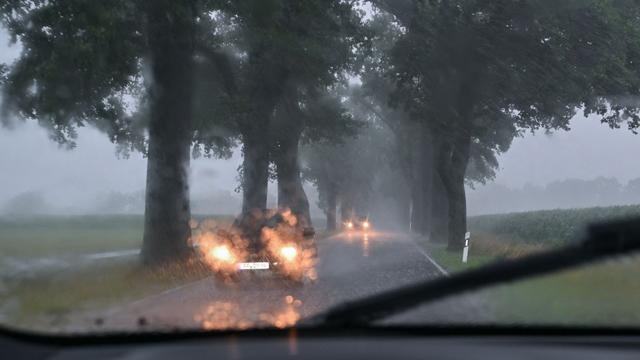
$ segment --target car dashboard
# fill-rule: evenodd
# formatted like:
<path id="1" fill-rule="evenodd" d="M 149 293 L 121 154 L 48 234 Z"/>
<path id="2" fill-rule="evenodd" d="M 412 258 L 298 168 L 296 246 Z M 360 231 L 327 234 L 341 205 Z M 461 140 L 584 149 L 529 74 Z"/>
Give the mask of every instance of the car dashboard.
<path id="1" fill-rule="evenodd" d="M 213 359 L 278 359 L 288 357 L 303 359 L 488 359 L 496 360 L 507 359 L 583 360 L 587 359 L 640 359 L 640 335 L 636 333 L 586 332 L 566 332 L 553 330 L 547 335 L 537 331 L 527 335 L 521 331 L 516 331 L 512 334 L 481 331 L 462 333 L 415 330 L 351 331 L 325 332 L 291 329 L 279 331 L 259 331 L 231 332 L 188 335 L 141 335 L 132 336 L 62 337 L 1 336 L 0 341 L 0 359 L 45 359 L 68 360 L 75 359 Z"/>

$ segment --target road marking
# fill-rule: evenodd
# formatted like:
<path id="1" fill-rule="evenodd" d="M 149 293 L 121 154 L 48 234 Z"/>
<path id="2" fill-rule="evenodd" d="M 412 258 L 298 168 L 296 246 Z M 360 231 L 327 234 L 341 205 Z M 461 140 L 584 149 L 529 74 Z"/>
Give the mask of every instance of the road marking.
<path id="1" fill-rule="evenodd" d="M 410 240 L 411 242 L 424 257 L 433 265 L 445 276 L 449 277 L 449 273 L 441 266 L 426 252 L 418 244 L 411 236 Z"/>
<path id="2" fill-rule="evenodd" d="M 107 252 L 95 253 L 83 255 L 86 258 L 92 260 L 105 259 L 119 257 L 131 256 L 140 254 L 140 250 L 136 249 L 132 249 L 130 250 L 111 251 Z"/>
<path id="3" fill-rule="evenodd" d="M 124 306 L 134 306 L 154 298 L 162 297 L 176 292 L 182 290 L 186 288 L 202 282 L 209 281 L 214 278 L 211 275 L 202 279 L 183 284 L 173 288 L 165 290 L 156 294 L 152 294 L 128 303 Z"/>

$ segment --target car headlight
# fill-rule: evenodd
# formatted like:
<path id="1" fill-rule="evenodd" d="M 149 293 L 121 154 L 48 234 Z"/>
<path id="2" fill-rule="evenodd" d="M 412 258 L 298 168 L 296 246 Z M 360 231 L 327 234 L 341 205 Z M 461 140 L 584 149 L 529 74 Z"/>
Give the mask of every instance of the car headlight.
<path id="1" fill-rule="evenodd" d="M 291 246 L 285 246 L 280 249 L 280 254 L 285 260 L 290 261 L 294 260 L 297 256 L 298 251 L 295 247 Z"/>
<path id="2" fill-rule="evenodd" d="M 353 228 L 353 223 L 352 222 L 348 222 L 347 225 L 348 228 Z"/>
<path id="3" fill-rule="evenodd" d="M 366 222 L 363 222 L 362 226 L 365 228 L 369 228 L 370 225 L 369 222 L 365 221 Z"/>
<path id="4" fill-rule="evenodd" d="M 221 261 L 228 262 L 232 261 L 233 257 L 227 246 L 221 245 L 223 246 L 219 246 L 215 247 L 212 251 L 212 254 L 216 259 Z"/>

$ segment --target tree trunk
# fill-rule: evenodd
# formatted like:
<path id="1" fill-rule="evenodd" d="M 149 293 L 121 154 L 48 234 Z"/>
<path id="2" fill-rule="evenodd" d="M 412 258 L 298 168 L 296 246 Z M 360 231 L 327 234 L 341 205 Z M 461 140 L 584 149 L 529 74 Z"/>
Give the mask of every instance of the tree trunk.
<path id="1" fill-rule="evenodd" d="M 270 148 L 267 134 L 268 126 L 268 121 L 260 122 L 256 121 L 255 126 L 251 129 L 243 134 L 243 148 L 242 181 L 243 195 L 242 212 L 244 216 L 255 209 L 263 210 L 267 208 L 267 194 L 269 175 L 269 152 Z M 263 127 L 263 131 L 258 130 Z"/>
<path id="2" fill-rule="evenodd" d="M 449 208 L 449 220 L 447 249 L 454 251 L 461 250 L 464 246 L 464 235 L 467 230 L 466 217 L 466 197 L 464 184 L 466 168 L 469 160 L 471 139 L 470 136 L 462 135 L 451 144 L 451 157 L 450 164 L 446 169 L 442 169 L 445 180 L 444 182 L 448 200 Z"/>
<path id="3" fill-rule="evenodd" d="M 438 170 L 433 173 L 433 186 L 431 198 L 431 225 L 429 231 L 429 238 L 431 242 L 438 243 L 446 243 L 448 239 L 449 215 L 449 205 L 446 191 L 443 180 Z"/>
<path id="4" fill-rule="evenodd" d="M 242 214 L 243 218 L 253 210 L 263 210 L 267 208 L 267 197 L 271 143 L 270 130 L 275 108 L 282 94 L 283 85 L 287 80 L 286 74 L 273 68 L 268 60 L 266 50 L 269 44 L 261 44 L 249 53 L 249 68 L 247 76 L 251 81 L 247 91 L 251 100 L 249 115 L 240 124 L 243 146 L 242 183 L 243 195 Z"/>
<path id="5" fill-rule="evenodd" d="M 430 130 L 426 125 L 423 125 L 422 134 L 421 138 L 423 139 L 422 149 L 423 157 L 420 169 L 423 183 L 422 198 L 421 198 L 423 210 L 423 224 L 421 230 L 423 235 L 427 235 L 427 236 L 431 242 L 430 232 L 433 227 L 433 206 L 432 206 L 434 195 L 434 173 L 436 173 L 435 144 L 435 139 Z"/>
<path id="6" fill-rule="evenodd" d="M 191 235 L 189 224 L 190 212 L 188 181 L 192 119 L 192 93 L 193 71 L 192 61 L 194 46 L 194 15 L 191 8 L 168 0 L 162 0 L 148 4 L 147 11 L 151 68 L 153 84 L 150 90 L 150 114 L 145 206 L 144 234 L 141 255 L 142 261 L 147 264 L 160 263 L 182 257 L 189 253 L 188 241 Z"/>
<path id="7" fill-rule="evenodd" d="M 353 217 L 354 213 L 353 203 L 348 195 L 343 195 L 340 199 L 340 207 L 341 219 L 342 223 L 346 223 L 348 221 Z"/>
<path id="8" fill-rule="evenodd" d="M 404 191 L 403 194 L 396 197 L 397 207 L 398 205 L 398 221 L 399 229 L 402 231 L 410 230 L 411 222 L 411 193 Z"/>
<path id="9" fill-rule="evenodd" d="M 411 189 L 412 198 L 411 211 L 411 229 L 413 233 L 420 234 L 424 234 L 425 225 L 424 223 L 425 219 L 424 214 L 424 190 L 422 186 L 422 182 L 414 177 L 412 182 Z"/>
<path id="10" fill-rule="evenodd" d="M 283 132 L 277 135 L 278 141 L 275 160 L 277 170 L 278 190 L 278 206 L 281 208 L 289 208 L 296 215 L 301 226 L 306 227 L 312 226 L 310 216 L 309 203 L 303 187 L 298 160 L 299 148 L 299 140 L 302 129 L 292 129 L 287 134 Z"/>
<path id="11" fill-rule="evenodd" d="M 405 139 L 396 139 L 401 144 L 408 147 L 407 156 L 409 157 L 406 174 L 409 179 L 411 198 L 410 230 L 414 233 L 419 234 L 423 234 L 423 230 L 424 226 L 423 221 L 424 211 L 423 190 L 422 151 L 421 146 L 422 139 L 416 131 L 416 124 L 411 124 L 409 130 L 405 134 Z"/>
<path id="12" fill-rule="evenodd" d="M 434 148 L 433 139 L 429 130 L 423 124 L 422 128 L 415 129 L 414 134 L 418 135 L 413 142 L 413 146 L 412 183 L 411 188 L 413 204 L 412 209 L 412 230 L 416 233 L 429 236 L 432 225 L 433 175 L 435 171 Z"/>
<path id="13" fill-rule="evenodd" d="M 451 157 L 450 148 L 450 144 L 441 140 L 442 136 L 433 136 L 434 159 L 435 163 L 433 171 L 431 175 L 432 183 L 431 204 L 430 202 L 431 216 L 431 225 L 429 231 L 429 238 L 431 242 L 438 243 L 446 243 L 448 239 L 449 221 L 449 208 L 448 195 L 445 186 L 445 175 L 442 171 L 449 171 Z"/>
<path id="14" fill-rule="evenodd" d="M 326 224 L 326 229 L 329 231 L 333 231 L 337 229 L 336 217 L 337 209 L 337 193 L 335 185 L 330 183 L 327 187 Z"/>
<path id="15" fill-rule="evenodd" d="M 467 230 L 467 212 L 465 186 L 465 176 L 470 156 L 471 136 L 467 129 L 472 123 L 475 105 L 477 100 L 480 96 L 481 88 L 478 84 L 483 84 L 484 71 L 485 67 L 483 61 L 478 61 L 467 67 L 460 75 L 462 79 L 455 105 L 456 115 L 452 122 L 454 124 L 466 124 L 452 130 L 450 149 L 450 163 L 445 172 L 444 183 L 447 195 L 449 219 L 447 248 L 451 251 L 458 251 L 463 249 L 465 241 L 464 236 Z"/>

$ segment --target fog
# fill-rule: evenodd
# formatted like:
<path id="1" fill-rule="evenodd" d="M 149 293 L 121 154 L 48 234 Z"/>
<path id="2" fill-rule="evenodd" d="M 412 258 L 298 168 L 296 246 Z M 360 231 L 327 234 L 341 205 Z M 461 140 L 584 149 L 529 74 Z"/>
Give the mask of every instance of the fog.
<path id="1" fill-rule="evenodd" d="M 10 128 L 0 127 L 0 212 L 38 213 L 142 212 L 146 169 L 146 161 L 140 154 L 134 153 L 127 159 L 117 159 L 115 147 L 103 134 L 92 128 L 80 128 L 76 150 L 67 150 L 50 141 L 46 132 L 35 123 L 16 123 Z M 518 202 L 514 194 L 536 186 L 542 192 L 549 183 L 572 179 L 591 180 L 601 177 L 612 179 L 625 186 L 628 181 L 640 177 L 640 168 L 631 156 L 640 153 L 640 138 L 625 129 L 612 130 L 592 118 L 577 116 L 571 121 L 572 131 L 566 132 L 528 134 L 515 140 L 510 150 L 499 158 L 500 166 L 496 179 L 485 186 L 477 186 L 468 192 L 469 214 L 476 214 L 515 211 L 559 206 L 555 203 Z M 241 196 L 234 191 L 237 186 L 237 169 L 242 160 L 238 150 L 230 160 L 202 159 L 192 160 L 190 176 L 193 213 L 237 213 L 240 209 Z M 0 28 L 0 62 L 9 63 L 20 53 L 19 45 L 7 46 L 9 39 Z M 323 216 L 316 205 L 317 193 L 308 183 L 306 187 L 313 217 Z M 608 205 L 612 203 L 637 202 L 623 196 L 618 199 L 591 199 L 586 205 Z M 583 195 L 575 193 L 576 198 L 565 199 L 567 207 L 579 205 Z M 275 186 L 270 184 L 269 203 L 275 204 Z"/>
<path id="2" fill-rule="evenodd" d="M 3 211 L 80 213 L 87 212 L 141 212 L 147 160 L 135 152 L 127 160 L 116 157 L 115 147 L 106 137 L 95 129 L 87 128 L 80 129 L 76 150 L 65 150 L 49 139 L 45 130 L 33 123 L 21 123 L 12 129 L 0 128 L 0 207 Z M 624 185 L 630 180 L 640 177 L 640 167 L 631 160 L 632 154 L 640 153 L 640 138 L 624 129 L 612 130 L 591 119 L 575 118 L 570 132 L 560 132 L 550 135 L 540 133 L 516 139 L 511 149 L 500 158 L 500 170 L 494 182 L 471 190 L 468 195 L 470 214 L 489 213 L 540 208 L 545 206 L 528 202 L 507 206 L 510 197 L 515 193 L 496 189 L 518 190 L 526 186 L 543 187 L 551 183 L 571 179 L 593 180 L 599 177 L 612 178 Z M 191 162 L 191 189 L 194 213 L 236 213 L 240 208 L 240 194 L 233 192 L 237 186 L 237 169 L 242 159 L 238 150 L 230 160 L 198 159 Z M 307 186 L 314 217 L 321 217 L 320 211 L 315 205 L 317 196 L 311 187 Z M 588 205 L 607 205 L 625 200 L 604 198 Z M 577 199 L 565 199 L 567 207 L 575 206 L 582 196 L 578 192 Z M 274 185 L 270 185 L 270 203 L 275 204 Z"/>
<path id="3" fill-rule="evenodd" d="M 571 131 L 561 131 L 548 135 L 541 133 L 534 135 L 527 134 L 524 138 L 516 138 L 508 152 L 500 157 L 500 170 L 495 180 L 496 183 L 512 187 L 521 187 L 527 184 L 543 185 L 554 181 L 573 178 L 582 179 L 591 179 L 602 176 L 617 178 L 621 183 L 640 176 L 640 167 L 633 157 L 640 149 L 640 135 L 635 135 L 625 128 L 613 129 L 599 123 L 596 117 L 585 118 L 577 115 L 571 122 Z"/>
<path id="4" fill-rule="evenodd" d="M 146 160 L 138 153 L 132 153 L 129 159 L 117 159 L 115 147 L 105 136 L 95 129 L 87 128 L 80 129 L 76 149 L 70 150 L 61 147 L 49 140 L 45 130 L 32 123 L 17 125 L 14 130 L 0 129 L 0 148 L 3 155 L 0 159 L 0 167 L 4 170 L 0 182 L 0 202 L 6 202 L 16 195 L 29 192 L 41 194 L 50 206 L 54 206 L 56 210 L 79 211 L 91 208 L 91 203 L 98 199 L 115 193 L 132 194 L 145 190 Z M 192 161 L 191 172 L 192 183 L 191 190 L 192 194 L 215 194 L 221 192 L 234 193 L 236 170 L 240 160 L 235 154 L 230 160 L 199 159 Z M 220 210 L 228 211 L 239 205 L 230 203 Z"/>

